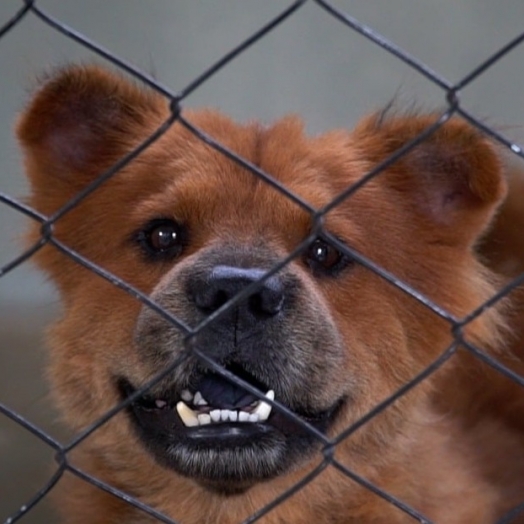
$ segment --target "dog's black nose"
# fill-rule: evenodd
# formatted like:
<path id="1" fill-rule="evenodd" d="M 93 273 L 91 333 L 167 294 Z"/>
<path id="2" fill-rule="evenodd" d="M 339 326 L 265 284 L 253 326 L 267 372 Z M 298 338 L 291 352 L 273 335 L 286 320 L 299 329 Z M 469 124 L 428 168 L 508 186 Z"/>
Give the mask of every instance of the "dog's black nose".
<path id="1" fill-rule="evenodd" d="M 249 285 L 258 281 L 265 275 L 266 271 L 256 268 L 243 268 L 224 265 L 217 265 L 205 277 L 194 283 L 192 293 L 194 302 L 201 311 L 208 313 L 215 311 Z M 260 284 L 258 288 L 233 309 L 242 317 L 247 315 L 254 320 L 260 320 L 277 315 L 282 309 L 284 302 L 284 287 L 278 275 L 273 275 Z"/>

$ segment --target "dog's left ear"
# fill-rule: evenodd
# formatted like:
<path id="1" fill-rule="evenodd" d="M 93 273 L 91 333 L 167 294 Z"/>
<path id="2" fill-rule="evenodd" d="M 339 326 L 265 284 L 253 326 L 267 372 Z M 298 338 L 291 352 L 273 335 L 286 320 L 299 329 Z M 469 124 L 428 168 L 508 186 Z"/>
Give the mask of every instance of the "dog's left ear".
<path id="1" fill-rule="evenodd" d="M 167 116 L 167 103 L 161 96 L 117 74 L 94 65 L 70 65 L 52 72 L 41 84 L 18 121 L 17 133 L 24 155 L 26 170 L 32 189 L 32 205 L 45 214 L 53 213 L 88 184 L 132 150 L 157 129 Z"/>
<path id="2" fill-rule="evenodd" d="M 476 129 L 458 118 L 452 118 L 379 174 L 377 180 L 391 188 L 414 212 L 419 225 L 425 225 L 445 243 L 471 245 L 486 227 L 506 193 L 506 186 L 500 161 L 490 141 Z M 397 116 L 385 118 L 374 114 L 356 127 L 354 136 L 363 150 L 365 157 L 375 165 L 380 163 L 421 134 L 437 121 L 438 116 Z"/>

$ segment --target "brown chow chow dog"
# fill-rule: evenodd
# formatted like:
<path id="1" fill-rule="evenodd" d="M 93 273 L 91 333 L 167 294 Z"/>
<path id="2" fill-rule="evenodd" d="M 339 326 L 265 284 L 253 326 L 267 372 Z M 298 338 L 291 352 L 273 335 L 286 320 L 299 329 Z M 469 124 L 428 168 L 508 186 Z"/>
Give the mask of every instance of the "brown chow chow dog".
<path id="1" fill-rule="evenodd" d="M 243 522 L 326 461 L 334 459 L 314 480 L 259 518 L 265 524 L 414 522 L 413 517 L 356 481 L 362 478 L 437 523 L 491 523 L 524 500 L 522 442 L 518 427 L 492 408 L 503 400 L 488 382 L 489 374 L 460 347 L 453 346 L 454 334 L 487 353 L 504 353 L 502 340 L 507 330 L 500 307 L 488 309 L 460 329 L 353 258 L 341 246 L 346 245 L 405 282 L 457 319 L 462 319 L 496 292 L 496 279 L 473 251 L 507 191 L 498 158 L 486 138 L 455 117 L 329 212 L 318 232 L 309 212 L 235 162 L 204 143 L 178 121 L 141 154 L 55 222 L 54 238 L 141 291 L 182 323 L 180 327 L 128 293 L 70 259 L 54 245 L 45 246 L 37 255 L 38 263 L 56 283 L 64 303 L 63 316 L 52 329 L 50 373 L 56 399 L 70 427 L 79 432 L 164 371 L 164 376 L 139 398 L 92 433 L 69 456 L 70 463 L 181 524 L 230 524 Z M 18 131 L 32 188 L 31 205 L 49 217 L 158 128 L 170 115 L 165 98 L 96 67 L 69 67 L 52 76 L 37 93 L 19 122 Z M 318 210 L 427 128 L 438 117 L 375 115 L 364 120 L 351 132 L 339 131 L 308 139 L 297 118 L 287 118 L 268 128 L 254 123 L 240 126 L 218 112 L 188 112 L 188 121 L 269 175 Z M 122 500 L 68 472 L 60 485 L 60 506 L 67 524 L 143 524 L 159 521 Z M 457 351 L 438 371 L 323 453 L 322 433 L 333 439 L 452 347 Z M 296 258 L 260 283 L 255 283 L 310 236 L 311 242 Z M 317 436 L 277 407 L 279 403 L 317 431 Z M 184 325 L 193 330 L 213 314 L 217 317 L 187 340 Z M 245 390 L 219 371 L 238 376 L 252 388 Z M 246 296 L 228 308 L 224 305 L 249 286 Z M 338 248 L 327 241 L 322 230 L 338 239 Z M 41 229 L 35 224 L 30 239 L 37 241 Z"/>

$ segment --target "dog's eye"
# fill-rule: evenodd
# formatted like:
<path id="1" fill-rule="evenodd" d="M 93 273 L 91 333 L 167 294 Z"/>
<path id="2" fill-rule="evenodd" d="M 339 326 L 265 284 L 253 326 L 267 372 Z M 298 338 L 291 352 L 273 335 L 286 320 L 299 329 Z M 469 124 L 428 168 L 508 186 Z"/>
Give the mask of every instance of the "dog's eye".
<path id="1" fill-rule="evenodd" d="M 144 229 L 139 232 L 137 236 L 139 243 L 146 253 L 154 258 L 173 258 L 179 255 L 184 247 L 185 237 L 185 232 L 183 227 L 176 222 L 170 219 L 155 219 L 148 224 Z"/>
<path id="2" fill-rule="evenodd" d="M 316 239 L 309 247 L 305 254 L 305 261 L 314 273 L 321 274 L 333 275 L 347 265 L 349 259 L 329 243 L 321 239 Z"/>

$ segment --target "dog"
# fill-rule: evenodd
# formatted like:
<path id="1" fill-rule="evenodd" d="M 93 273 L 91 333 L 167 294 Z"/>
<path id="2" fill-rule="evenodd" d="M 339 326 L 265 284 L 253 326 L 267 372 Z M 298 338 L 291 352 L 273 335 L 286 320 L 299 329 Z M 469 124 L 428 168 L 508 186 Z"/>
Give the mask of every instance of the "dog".
<path id="1" fill-rule="evenodd" d="M 454 116 L 388 165 L 387 160 L 438 121 L 438 115 L 383 111 L 364 118 L 352 131 L 340 130 L 313 137 L 306 136 L 299 118 L 289 116 L 268 127 L 259 123 L 238 124 L 214 110 L 183 111 L 185 121 L 272 178 L 269 183 L 211 145 L 178 120 L 166 128 L 172 112 L 162 95 L 100 67 L 71 65 L 54 72 L 39 87 L 16 125 L 31 189 L 29 204 L 45 217 L 58 217 L 46 231 L 48 242 L 36 255 L 37 263 L 57 285 L 64 311 L 49 333 L 50 358 L 49 371 L 53 394 L 69 428 L 81 432 L 129 397 L 128 405 L 95 429 L 68 454 L 69 469 L 57 488 L 63 520 L 69 524 L 158 523 L 151 510 L 182 524 L 235 524 L 257 515 L 264 524 L 394 524 L 422 520 L 447 524 L 492 523 L 524 500 L 520 389 L 470 355 L 470 346 L 518 367 L 521 359 L 510 343 L 518 339 L 508 326 L 517 309 L 503 299 L 466 324 L 459 322 L 494 295 L 503 282 L 493 269 L 500 262 L 488 241 L 480 255 L 478 247 L 492 225 L 508 189 L 499 155 L 485 135 Z M 440 358 L 435 371 L 360 425 L 361 419 Z M 102 184 L 97 178 L 159 130 L 158 137 Z M 383 169 L 333 206 L 334 199 L 382 164 Z M 107 485 L 151 508 L 150 513 L 107 491 Z M 41 225 L 35 221 L 28 236 L 31 244 L 42 238 Z M 71 206 L 67 204 L 91 184 L 99 184 Z M 103 483 L 102 488 L 84 480 L 84 472 Z M 514 402 L 504 411 L 506 393 Z"/>

